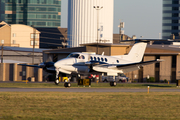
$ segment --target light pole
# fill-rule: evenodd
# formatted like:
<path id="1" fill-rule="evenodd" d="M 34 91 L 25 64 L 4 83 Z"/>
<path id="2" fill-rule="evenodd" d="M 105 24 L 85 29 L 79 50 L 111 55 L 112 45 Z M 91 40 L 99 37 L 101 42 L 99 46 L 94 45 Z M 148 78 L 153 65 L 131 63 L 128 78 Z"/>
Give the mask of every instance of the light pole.
<path id="1" fill-rule="evenodd" d="M 100 11 L 103 7 L 104 6 L 99 7 L 101 6 L 94 6 L 94 7 L 97 11 L 97 49 L 96 53 L 98 54 L 98 46 L 99 38 L 98 34 L 99 28 L 99 9 Z"/>
<path id="2" fill-rule="evenodd" d="M 122 34 L 123 34 L 121 29 L 124 28 L 124 22 L 121 22 L 121 20 L 120 20 L 120 24 L 118 25 L 119 29 L 119 44 L 122 40 Z"/>
<path id="3" fill-rule="evenodd" d="M 161 33 L 159 33 L 159 39 L 161 39 Z"/>

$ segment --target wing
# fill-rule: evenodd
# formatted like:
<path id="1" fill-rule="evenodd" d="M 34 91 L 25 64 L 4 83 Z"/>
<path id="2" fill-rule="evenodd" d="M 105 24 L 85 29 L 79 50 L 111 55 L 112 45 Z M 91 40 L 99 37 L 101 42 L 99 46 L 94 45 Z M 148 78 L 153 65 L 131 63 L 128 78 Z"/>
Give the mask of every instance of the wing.
<path id="1" fill-rule="evenodd" d="M 18 65 L 31 67 L 42 68 L 46 71 L 52 73 L 56 72 L 54 65 L 54 62 L 44 62 L 46 63 L 41 63 L 38 65 L 32 65 L 22 64 L 18 64 Z"/>
<path id="2" fill-rule="evenodd" d="M 33 65 L 21 64 L 17 64 L 23 66 L 34 67 L 41 68 L 41 66 L 37 65 Z"/>
<path id="3" fill-rule="evenodd" d="M 155 63 L 162 62 L 163 60 L 158 59 L 156 60 L 148 61 L 136 63 L 126 64 L 121 65 L 117 64 L 119 65 L 115 64 L 104 64 L 93 66 L 93 69 L 98 72 L 104 72 L 108 74 L 109 75 L 117 75 L 119 73 L 125 73 L 140 69 L 140 67 L 144 67 L 143 66 Z"/>

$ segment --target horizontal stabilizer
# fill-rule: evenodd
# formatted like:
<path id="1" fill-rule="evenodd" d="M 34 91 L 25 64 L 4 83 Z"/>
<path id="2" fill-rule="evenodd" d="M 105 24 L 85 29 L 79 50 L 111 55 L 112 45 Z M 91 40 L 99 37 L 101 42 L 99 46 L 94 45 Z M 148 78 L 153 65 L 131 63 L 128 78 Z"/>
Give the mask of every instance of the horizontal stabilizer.
<path id="1" fill-rule="evenodd" d="M 117 68 L 120 69 L 126 69 L 134 67 L 139 67 L 137 66 L 142 67 L 145 65 L 147 65 L 160 62 L 164 61 L 165 60 L 157 59 L 155 60 L 148 61 L 136 63 L 121 65 L 117 65 Z"/>

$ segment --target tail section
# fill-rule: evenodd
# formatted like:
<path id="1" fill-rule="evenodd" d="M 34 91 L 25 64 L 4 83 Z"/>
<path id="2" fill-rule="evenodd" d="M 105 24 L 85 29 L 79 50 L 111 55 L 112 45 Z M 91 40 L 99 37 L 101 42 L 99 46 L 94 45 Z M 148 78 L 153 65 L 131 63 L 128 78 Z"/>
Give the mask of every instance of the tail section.
<path id="1" fill-rule="evenodd" d="M 128 55 L 127 55 L 113 56 L 116 57 L 130 61 L 135 62 L 141 62 L 144 55 L 145 50 L 147 45 L 147 43 L 138 43 L 134 45 L 131 49 Z"/>
<path id="2" fill-rule="evenodd" d="M 138 43 L 134 45 L 131 49 L 128 55 L 128 59 L 131 61 L 136 62 L 141 62 L 144 55 L 145 50 L 147 45 L 147 43 Z"/>

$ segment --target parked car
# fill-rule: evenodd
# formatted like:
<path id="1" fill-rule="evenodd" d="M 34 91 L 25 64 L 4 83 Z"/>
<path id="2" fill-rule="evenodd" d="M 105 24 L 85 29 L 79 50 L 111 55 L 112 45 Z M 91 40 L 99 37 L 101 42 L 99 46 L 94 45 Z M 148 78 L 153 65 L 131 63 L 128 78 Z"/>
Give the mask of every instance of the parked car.
<path id="1" fill-rule="evenodd" d="M 128 77 L 127 77 L 122 73 L 120 74 L 117 75 L 119 76 L 115 76 L 115 81 L 118 82 L 128 82 Z M 108 82 L 113 81 L 113 76 L 102 76 L 102 81 L 104 82 Z"/>

